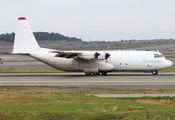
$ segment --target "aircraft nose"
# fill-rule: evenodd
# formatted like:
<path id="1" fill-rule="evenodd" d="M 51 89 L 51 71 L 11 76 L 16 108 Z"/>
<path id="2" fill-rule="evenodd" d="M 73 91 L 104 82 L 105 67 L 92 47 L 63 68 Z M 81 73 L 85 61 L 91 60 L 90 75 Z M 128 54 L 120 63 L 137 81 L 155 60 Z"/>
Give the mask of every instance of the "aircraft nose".
<path id="1" fill-rule="evenodd" d="M 172 66 L 172 62 L 168 60 L 167 59 L 164 63 L 165 66 L 167 67 L 171 67 Z"/>

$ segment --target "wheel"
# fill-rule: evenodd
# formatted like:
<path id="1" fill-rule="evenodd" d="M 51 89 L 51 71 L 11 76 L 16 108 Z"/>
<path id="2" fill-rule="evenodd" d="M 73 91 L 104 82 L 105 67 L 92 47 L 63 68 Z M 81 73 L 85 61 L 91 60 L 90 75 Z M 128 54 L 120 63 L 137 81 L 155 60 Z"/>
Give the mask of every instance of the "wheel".
<path id="1" fill-rule="evenodd" d="M 107 75 L 107 72 L 102 72 L 101 71 L 102 75 Z"/>
<path id="2" fill-rule="evenodd" d="M 92 73 L 85 72 L 86 75 L 90 76 L 91 74 Z"/>
<path id="3" fill-rule="evenodd" d="M 97 72 L 99 73 L 93 73 L 93 75 L 99 75 L 101 73 Z"/>
<path id="4" fill-rule="evenodd" d="M 158 71 L 156 70 L 154 71 L 152 71 L 153 76 L 154 75 L 157 75 L 158 73 Z"/>

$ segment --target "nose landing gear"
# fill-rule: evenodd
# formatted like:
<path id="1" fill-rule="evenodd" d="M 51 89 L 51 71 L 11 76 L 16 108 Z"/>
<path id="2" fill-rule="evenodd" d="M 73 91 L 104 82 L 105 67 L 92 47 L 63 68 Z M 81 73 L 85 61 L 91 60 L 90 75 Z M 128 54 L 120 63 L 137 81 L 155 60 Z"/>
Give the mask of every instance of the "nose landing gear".
<path id="1" fill-rule="evenodd" d="M 158 71 L 156 69 L 155 71 L 151 71 L 153 75 L 157 75 L 158 73 Z"/>

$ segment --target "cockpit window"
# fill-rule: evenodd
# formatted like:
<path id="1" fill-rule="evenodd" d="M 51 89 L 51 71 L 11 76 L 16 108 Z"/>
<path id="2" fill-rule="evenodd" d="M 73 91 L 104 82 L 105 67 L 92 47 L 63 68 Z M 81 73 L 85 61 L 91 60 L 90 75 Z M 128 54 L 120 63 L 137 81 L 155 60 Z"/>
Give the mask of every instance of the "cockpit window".
<path id="1" fill-rule="evenodd" d="M 154 58 L 159 58 L 164 57 L 162 54 L 154 54 Z"/>

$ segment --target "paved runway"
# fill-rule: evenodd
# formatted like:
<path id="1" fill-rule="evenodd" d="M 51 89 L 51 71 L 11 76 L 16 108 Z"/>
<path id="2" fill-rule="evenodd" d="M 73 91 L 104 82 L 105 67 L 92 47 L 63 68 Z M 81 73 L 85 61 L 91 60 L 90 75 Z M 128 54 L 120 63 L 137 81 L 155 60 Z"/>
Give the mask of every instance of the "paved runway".
<path id="1" fill-rule="evenodd" d="M 175 73 L 160 73 L 156 76 L 154 76 L 150 73 L 110 73 L 106 76 L 85 76 L 84 73 L 33 73 L 27 74 L 21 73 L 23 74 L 0 74 L 0 86 L 22 86 L 20 85 L 29 86 L 69 86 L 85 88 L 90 88 L 94 87 L 103 88 L 126 89 L 174 89 L 175 87 Z"/>
<path id="2" fill-rule="evenodd" d="M 167 96 L 171 97 L 175 97 L 175 94 L 93 94 L 93 96 L 102 97 L 163 97 Z M 91 95 L 86 95 L 89 96 Z"/>

